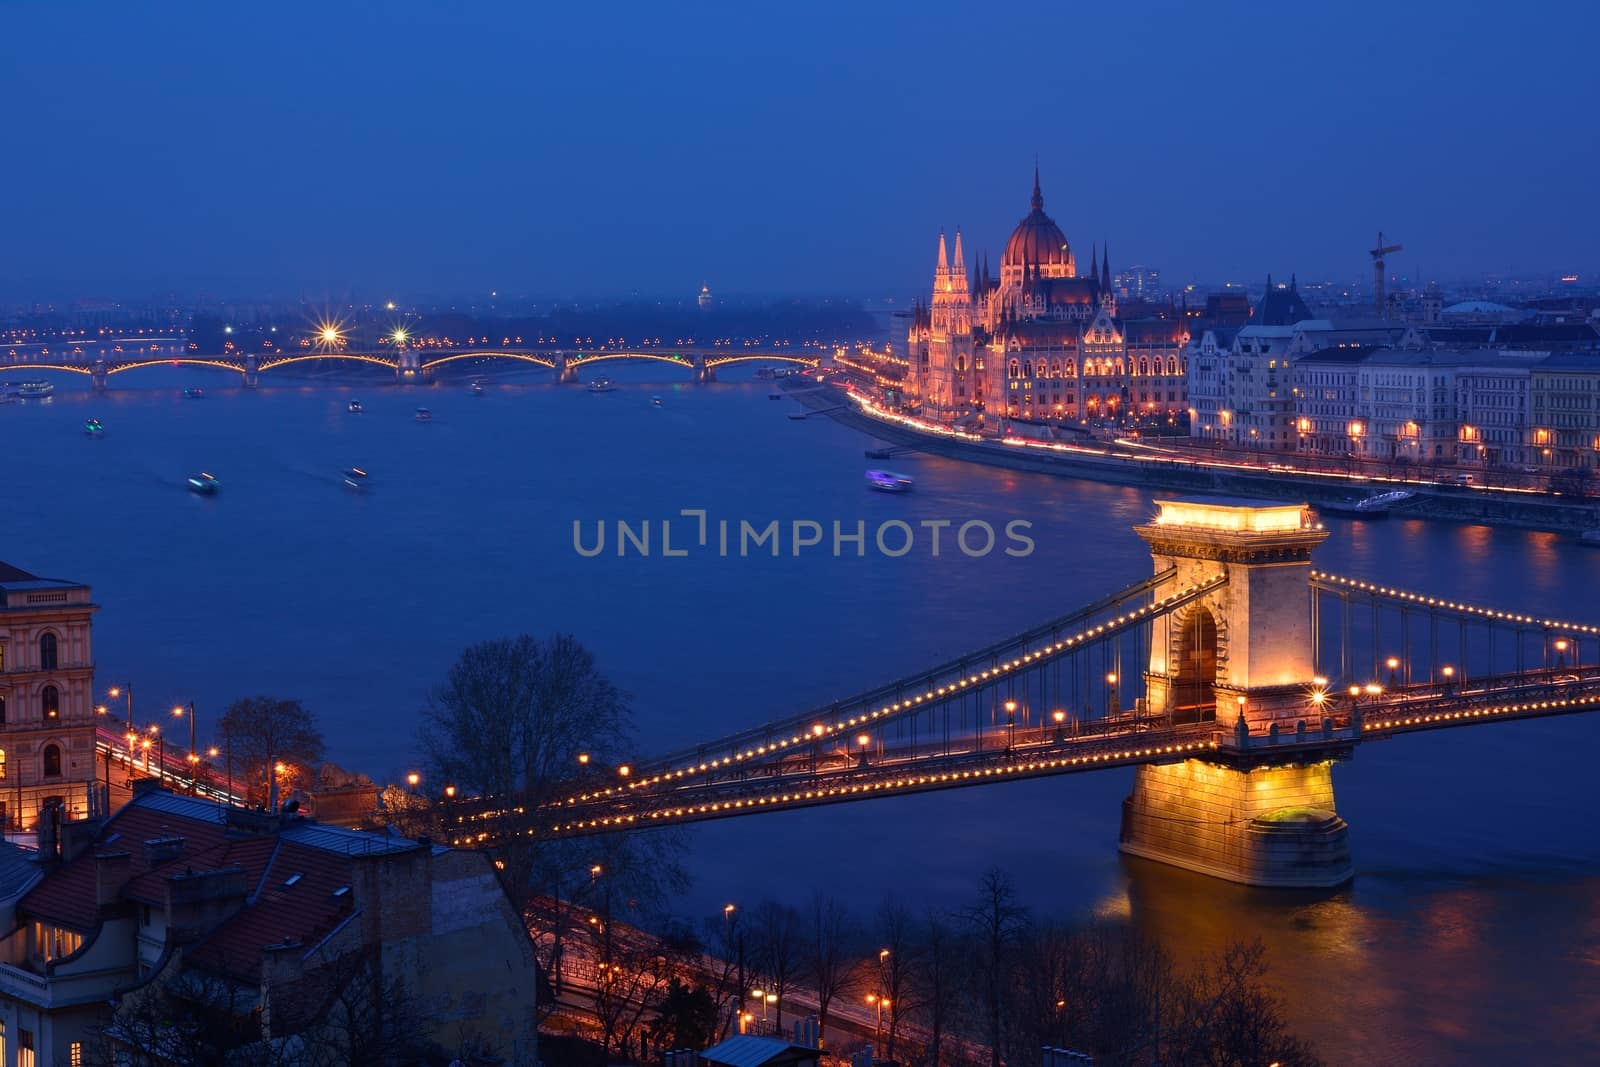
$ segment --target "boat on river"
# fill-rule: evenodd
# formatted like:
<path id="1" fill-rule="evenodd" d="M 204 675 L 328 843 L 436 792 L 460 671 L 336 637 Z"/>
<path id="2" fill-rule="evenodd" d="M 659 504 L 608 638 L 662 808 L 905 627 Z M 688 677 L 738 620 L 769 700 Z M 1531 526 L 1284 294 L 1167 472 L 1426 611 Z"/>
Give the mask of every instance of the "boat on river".
<path id="1" fill-rule="evenodd" d="M 589 384 L 587 388 L 590 393 L 601 393 L 614 391 L 616 387 L 609 378 L 599 378 Z"/>
<path id="2" fill-rule="evenodd" d="M 433 417 L 430 410 L 424 407 L 418 407 L 415 412 L 414 417 L 416 422 L 431 422 Z"/>
<path id="3" fill-rule="evenodd" d="M 206 396 L 204 389 L 195 387 L 183 389 L 183 397 L 190 399 L 204 399 Z"/>
<path id="4" fill-rule="evenodd" d="M 198 495 L 207 496 L 215 495 L 220 487 L 216 478 L 209 473 L 202 473 L 190 476 L 187 480 L 187 486 L 190 491 Z"/>
<path id="5" fill-rule="evenodd" d="M 362 403 L 359 399 L 351 399 L 347 405 L 347 411 L 352 414 L 359 414 L 364 412 L 364 407 Z"/>
<path id="6" fill-rule="evenodd" d="M 484 386 L 482 382 L 476 380 L 471 382 L 469 388 L 472 395 L 476 396 L 480 396 L 484 394 Z"/>
<path id="7" fill-rule="evenodd" d="M 348 488 L 358 491 L 365 491 L 368 474 L 362 468 L 352 467 L 341 472 L 343 484 Z"/>
<path id="8" fill-rule="evenodd" d="M 90 418 L 84 424 L 83 431 L 85 435 L 94 438 L 98 438 L 104 436 L 104 427 L 100 420 L 96 418 Z"/>
<path id="9" fill-rule="evenodd" d="M 865 478 L 867 486 L 871 489 L 882 492 L 901 493 L 909 491 L 914 484 L 913 479 L 906 475 L 891 471 L 874 469 L 866 472 Z"/>
<path id="10" fill-rule="evenodd" d="M 1416 495 L 1411 491 L 1395 490 L 1375 494 L 1359 499 L 1329 502 L 1317 505 L 1317 510 L 1330 514 L 1359 518 L 1374 519 L 1387 517 L 1391 509 L 1412 500 Z"/>
<path id="11" fill-rule="evenodd" d="M 20 382 L 6 382 L 0 385 L 0 392 L 7 397 L 24 400 L 33 399 L 43 399 L 52 396 L 54 391 L 53 383 L 46 381 L 24 381 Z"/>

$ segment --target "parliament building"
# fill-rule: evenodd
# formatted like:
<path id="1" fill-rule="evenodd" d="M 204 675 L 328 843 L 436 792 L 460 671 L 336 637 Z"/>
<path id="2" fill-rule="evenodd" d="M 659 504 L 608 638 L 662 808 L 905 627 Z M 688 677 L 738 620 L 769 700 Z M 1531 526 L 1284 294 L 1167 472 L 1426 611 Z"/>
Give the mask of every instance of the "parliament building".
<path id="1" fill-rule="evenodd" d="M 915 310 L 909 335 L 905 402 L 927 418 L 1000 432 L 1022 424 L 1086 423 L 1106 420 L 1172 418 L 1186 411 L 1184 349 L 1189 337 L 1184 318 L 1172 305 L 1139 304 L 1121 315 L 1112 283 L 1108 252 L 1102 250 L 1098 266 L 1094 250 L 1082 268 L 1060 227 L 1046 214 L 1036 168 L 1029 214 L 1020 221 L 1006 243 L 998 275 L 991 274 L 986 256 L 969 270 L 959 229 L 954 236 L 953 260 L 941 231 L 931 300 Z"/>

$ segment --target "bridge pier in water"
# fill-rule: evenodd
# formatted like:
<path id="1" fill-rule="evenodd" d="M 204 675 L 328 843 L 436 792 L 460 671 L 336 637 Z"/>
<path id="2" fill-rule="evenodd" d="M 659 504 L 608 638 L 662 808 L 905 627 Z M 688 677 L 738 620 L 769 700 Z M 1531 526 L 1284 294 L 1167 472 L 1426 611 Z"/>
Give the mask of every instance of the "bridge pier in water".
<path id="1" fill-rule="evenodd" d="M 260 360 L 258 355 L 252 352 L 246 355 L 243 362 L 243 383 L 246 388 L 255 389 L 258 385 L 259 366 Z"/>
<path id="2" fill-rule="evenodd" d="M 427 380 L 427 375 L 424 370 L 420 350 L 403 345 L 398 345 L 395 353 L 396 363 L 396 380 L 398 384 L 419 384 Z"/>
<path id="3" fill-rule="evenodd" d="M 97 356 L 91 370 L 91 378 L 94 391 L 98 393 L 105 392 L 108 386 L 109 370 L 106 359 L 102 356 Z"/>
<path id="4" fill-rule="evenodd" d="M 1323 712 L 1322 685 L 1315 679 L 1310 558 L 1327 533 L 1310 524 L 1303 506 L 1164 500 L 1155 520 L 1135 530 L 1150 545 L 1157 574 L 1174 567 L 1179 587 L 1195 587 L 1224 576 L 1226 581 L 1170 618 L 1151 635 L 1145 712 L 1181 723 L 1218 719 L 1226 740 L 1207 758 L 1139 766 L 1132 794 L 1124 801 L 1120 845 L 1124 852 L 1244 884 L 1278 887 L 1330 887 L 1346 882 L 1354 875 L 1346 823 L 1335 812 L 1331 767 L 1353 748 L 1347 736 L 1336 736 Z M 1260 741 L 1290 734 L 1312 743 L 1285 759 Z"/>
<path id="5" fill-rule="evenodd" d="M 704 354 L 696 353 L 693 358 L 694 382 L 698 384 L 713 382 L 716 380 L 715 370 L 707 365 Z"/>

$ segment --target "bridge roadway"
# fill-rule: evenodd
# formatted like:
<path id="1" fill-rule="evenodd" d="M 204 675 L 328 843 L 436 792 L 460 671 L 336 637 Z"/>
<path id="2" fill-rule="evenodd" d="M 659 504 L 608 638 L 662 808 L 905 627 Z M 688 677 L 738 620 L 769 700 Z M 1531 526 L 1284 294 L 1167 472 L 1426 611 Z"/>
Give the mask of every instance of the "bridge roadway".
<path id="1" fill-rule="evenodd" d="M 587 836 L 621 830 L 722 818 L 1149 763 L 1174 763 L 1193 757 L 1242 766 L 1341 758 L 1357 744 L 1421 731 L 1600 710 L 1600 666 L 1543 669 L 1487 677 L 1461 684 L 1419 683 L 1368 696 L 1308 693 L 1306 731 L 1249 735 L 1215 721 L 1181 724 L 1131 713 L 1104 718 L 1001 728 L 931 741 L 917 738 L 875 746 L 863 754 L 817 744 L 781 760 L 722 776 L 709 774 L 650 789 L 625 789 L 548 806 L 537 815 L 470 802 L 443 809 L 454 845 L 491 846 L 506 831 L 550 838 Z"/>
<path id="2" fill-rule="evenodd" d="M 647 360 L 671 364 L 691 371 L 697 380 L 712 380 L 717 368 L 744 362 L 785 363 L 814 369 L 826 355 L 822 348 L 759 348 L 744 346 L 570 349 L 515 347 L 418 348 L 402 345 L 370 350 L 355 350 L 342 347 L 316 347 L 305 350 L 205 354 L 190 352 L 168 355 L 134 352 L 108 358 L 101 353 L 91 357 L 67 353 L 32 359 L 0 358 L 0 371 L 61 371 L 92 376 L 97 388 L 104 388 L 111 375 L 156 366 L 204 366 L 241 373 L 247 385 L 255 385 L 258 374 L 294 364 L 316 361 L 342 361 L 378 366 L 393 370 L 400 382 L 426 381 L 442 366 L 464 360 L 500 359 L 525 363 L 554 371 L 561 381 L 573 381 L 581 368 L 613 360 Z"/>

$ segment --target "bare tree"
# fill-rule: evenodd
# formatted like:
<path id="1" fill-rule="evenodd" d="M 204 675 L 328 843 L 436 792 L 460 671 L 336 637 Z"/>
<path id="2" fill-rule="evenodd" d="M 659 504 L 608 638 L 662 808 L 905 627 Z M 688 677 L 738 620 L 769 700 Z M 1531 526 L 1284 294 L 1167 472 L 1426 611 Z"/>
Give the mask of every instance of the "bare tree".
<path id="1" fill-rule="evenodd" d="M 978 899 L 961 913 L 978 940 L 974 973 L 986 1013 L 991 1067 L 1002 1067 L 1002 1019 L 1010 956 L 1019 934 L 1026 928 L 1028 916 L 1026 909 L 1017 903 L 1014 889 L 1007 876 L 997 868 L 992 868 L 981 877 Z"/>
<path id="2" fill-rule="evenodd" d="M 846 907 L 839 899 L 819 892 L 813 896 L 809 910 L 805 942 L 802 953 L 802 973 L 817 994 L 819 1042 L 825 1037 L 829 1009 L 836 998 L 848 998 L 860 985 L 862 977 L 858 959 L 853 954 L 859 940 L 859 932 Z"/>
<path id="3" fill-rule="evenodd" d="M 744 1000 L 746 984 L 745 934 L 742 910 L 730 904 L 720 915 L 703 921 L 703 936 L 713 955 L 708 963 L 707 990 L 711 995 L 719 1022 L 716 1036 L 719 1040 L 727 1037 L 735 1024 Z"/>
<path id="4" fill-rule="evenodd" d="M 542 892 L 569 903 L 583 892 L 595 863 L 603 865 L 617 899 L 648 907 L 661 900 L 660 890 L 685 885 L 676 835 L 610 835 L 599 842 L 541 842 L 522 833 L 523 812 L 586 788 L 610 785 L 632 733 L 628 697 L 602 674 L 592 654 L 571 635 L 557 634 L 543 639 L 527 635 L 482 642 L 466 648 L 443 682 L 430 695 L 419 736 L 430 781 L 454 787 L 459 795 L 515 799 L 516 803 L 499 804 L 490 825 L 508 892 L 526 911 L 531 893 Z M 560 906 L 552 939 L 559 945 L 562 935 Z"/>
<path id="5" fill-rule="evenodd" d="M 1280 1063 L 1303 1067 L 1320 1067 L 1321 1062 L 1309 1045 L 1289 1033 L 1278 1002 L 1260 982 L 1266 971 L 1264 946 L 1259 942 L 1230 944 L 1206 966 L 1198 970 L 1182 987 L 1175 1026 L 1164 1051 L 1170 1061 L 1205 1067 L 1232 1067 L 1239 1064 Z"/>
<path id="6" fill-rule="evenodd" d="M 776 996 L 776 1027 L 781 1033 L 785 998 L 796 986 L 802 971 L 802 951 L 804 940 L 801 917 L 793 908 L 765 900 L 759 907 L 754 918 L 754 938 L 753 953 L 756 966 L 763 978 L 763 992 Z"/>
<path id="7" fill-rule="evenodd" d="M 960 945 L 953 931 L 937 915 L 930 915 L 923 922 L 921 932 L 920 966 L 917 983 L 922 1016 L 925 1020 L 929 1034 L 928 1045 L 924 1056 L 927 1067 L 939 1067 L 946 1033 L 951 1024 L 960 999 L 961 977 L 966 970 L 962 964 Z"/>
<path id="8" fill-rule="evenodd" d="M 920 993 L 914 979 L 920 965 L 920 950 L 913 918 L 903 901 L 892 895 L 886 895 L 879 908 L 876 930 L 879 940 L 877 959 L 879 985 L 878 994 L 887 1005 L 887 1027 L 884 1054 L 889 1061 L 895 1062 L 897 1043 L 902 1021 L 920 1006 L 916 1003 Z"/>
<path id="9" fill-rule="evenodd" d="M 219 723 L 235 765 L 242 773 L 239 779 L 246 783 L 246 792 L 250 799 L 276 807 L 280 782 L 308 779 L 311 767 L 322 760 L 325 744 L 314 718 L 298 701 L 265 696 L 257 696 L 238 700 L 229 705 Z M 281 763 L 284 771 L 276 770 Z"/>

